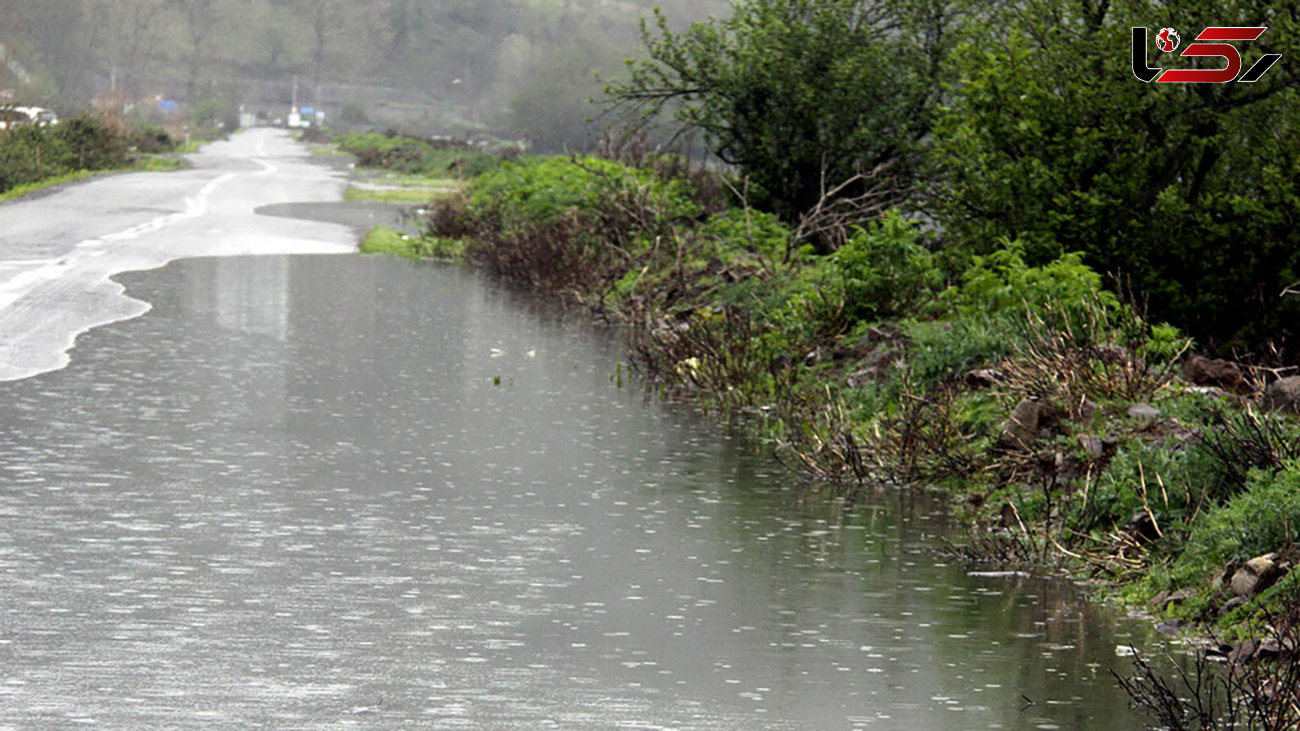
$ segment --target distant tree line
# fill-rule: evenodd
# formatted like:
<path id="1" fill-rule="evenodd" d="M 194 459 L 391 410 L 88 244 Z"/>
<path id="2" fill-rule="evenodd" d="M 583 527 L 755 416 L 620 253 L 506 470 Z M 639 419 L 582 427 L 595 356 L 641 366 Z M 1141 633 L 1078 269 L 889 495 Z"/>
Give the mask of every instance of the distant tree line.
<path id="1" fill-rule="evenodd" d="M 241 81 L 299 79 L 306 100 L 320 84 L 396 87 L 450 108 L 469 125 L 528 140 L 542 149 L 591 144 L 589 99 L 601 91 L 595 72 L 620 70 L 624 58 L 638 53 L 637 20 L 655 4 L 649 0 L 615 3 L 593 0 L 67 0 L 0 0 L 0 40 L 36 77 L 21 85 L 0 66 L 0 89 L 18 86 L 28 102 L 81 109 L 94 97 L 136 100 L 166 92 L 192 103 L 238 100 Z M 687 20 L 730 7 L 727 0 L 658 2 L 677 18 Z M 364 93 L 359 92 L 356 109 L 365 109 Z"/>

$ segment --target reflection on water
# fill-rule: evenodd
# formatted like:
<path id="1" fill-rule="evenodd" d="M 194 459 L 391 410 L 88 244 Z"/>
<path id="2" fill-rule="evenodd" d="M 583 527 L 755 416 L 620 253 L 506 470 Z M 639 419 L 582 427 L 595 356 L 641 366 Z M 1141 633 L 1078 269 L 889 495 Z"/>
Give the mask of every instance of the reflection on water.
<path id="1" fill-rule="evenodd" d="M 883 493 L 846 515 L 839 504 L 805 498 L 756 444 L 612 384 L 616 348 L 606 338 L 527 307 L 461 272 L 383 258 L 200 259 L 122 278 L 132 294 L 155 304 L 149 316 L 83 335 L 69 369 L 0 387 L 0 723 L 49 728 L 91 721 L 114 727 L 262 725 L 278 728 L 398 727 L 717 728 L 1138 728 L 1104 669 L 1137 628 L 1100 616 L 1060 583 L 970 576 L 932 550 L 942 522 L 923 497 Z"/>

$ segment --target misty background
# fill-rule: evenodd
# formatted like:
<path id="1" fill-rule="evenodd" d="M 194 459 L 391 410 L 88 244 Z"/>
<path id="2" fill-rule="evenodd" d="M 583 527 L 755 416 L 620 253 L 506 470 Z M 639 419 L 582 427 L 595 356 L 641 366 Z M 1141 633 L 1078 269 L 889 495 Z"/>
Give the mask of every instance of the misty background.
<path id="1" fill-rule="evenodd" d="M 286 116 L 293 101 L 325 111 L 327 124 L 347 128 L 398 128 L 412 133 L 523 140 L 539 152 L 590 147 L 599 137 L 600 107 L 588 103 L 602 92 L 603 81 L 623 74 L 625 59 L 641 56 L 640 19 L 658 5 L 678 28 L 731 7 L 729 0 L 263 0 L 0 0 L 0 103 L 47 106 L 65 116 L 88 110 L 131 115 L 152 124 L 236 125 L 241 110 L 270 122 Z"/>

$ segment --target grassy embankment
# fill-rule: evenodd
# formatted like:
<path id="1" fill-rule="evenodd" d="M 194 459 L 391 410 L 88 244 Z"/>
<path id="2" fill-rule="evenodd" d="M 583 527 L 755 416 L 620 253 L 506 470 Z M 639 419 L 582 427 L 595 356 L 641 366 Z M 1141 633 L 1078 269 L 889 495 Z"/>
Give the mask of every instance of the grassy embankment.
<path id="1" fill-rule="evenodd" d="M 375 133 L 346 134 L 334 141 L 338 149 L 356 157 L 360 175 L 346 193 L 346 200 L 365 200 L 396 203 L 423 203 L 435 198 L 460 192 L 468 180 L 494 166 L 497 158 L 468 144 L 453 140 L 429 140 Z M 329 139 L 328 133 L 317 132 L 312 138 L 318 142 Z"/>
<path id="2" fill-rule="evenodd" d="M 973 530 L 969 556 L 1066 573 L 1107 586 L 1109 594 L 1179 622 L 1192 622 L 1230 640 L 1267 633 L 1300 605 L 1300 572 L 1290 571 L 1300 529 L 1300 427 L 1295 415 L 1265 408 L 1249 379 L 1228 378 L 1221 387 L 1194 387 L 1180 376 L 1191 345 L 1172 325 L 1148 323 L 1072 254 L 1036 268 L 1025 264 L 1017 242 L 1005 241 L 993 255 L 962 259 L 925 247 L 920 227 L 893 212 L 866 229 L 856 229 L 835 254 L 821 255 L 793 243 L 790 230 L 773 216 L 740 206 L 723 178 L 687 171 L 671 158 L 647 159 L 638 168 L 595 158 L 527 158 L 497 166 L 432 206 L 427 238 L 373 234 L 370 250 L 424 258 L 453 248 L 473 264 L 536 291 L 566 298 L 627 323 L 630 357 L 659 386 L 730 413 L 752 413 L 785 462 L 848 495 L 885 484 L 919 485 L 945 491 Z M 1248 592 L 1232 591 L 1248 560 L 1267 554 L 1274 569 Z"/>
<path id="3" fill-rule="evenodd" d="M 130 128 L 89 115 L 72 119 L 52 127 L 24 126 L 9 130 L 0 130 L 0 202 L 11 200 L 55 186 L 82 180 L 109 172 L 134 171 L 169 171 L 183 168 L 187 164 L 177 156 L 181 152 L 175 141 L 159 128 Z"/>

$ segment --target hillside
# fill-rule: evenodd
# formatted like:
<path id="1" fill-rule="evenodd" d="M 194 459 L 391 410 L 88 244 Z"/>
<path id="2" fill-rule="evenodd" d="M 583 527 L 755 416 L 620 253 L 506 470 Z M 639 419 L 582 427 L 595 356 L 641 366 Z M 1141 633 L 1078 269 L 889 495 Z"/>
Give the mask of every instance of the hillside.
<path id="1" fill-rule="evenodd" d="M 343 0 L 93 0 L 0 0 L 0 89 L 17 101 L 51 106 L 67 113 L 89 106 L 155 108 L 158 99 L 173 100 L 193 111 L 203 105 L 213 120 L 236 113 L 240 105 L 272 115 L 284 115 L 297 87 L 297 99 L 355 123 L 399 124 L 429 132 L 489 131 L 555 148 L 580 142 L 588 116 L 587 101 L 599 88 L 594 72 L 619 73 L 624 58 L 640 53 L 638 22 L 656 3 L 681 23 L 729 7 L 728 2 L 565 0 L 379 0 L 362 3 Z"/>

